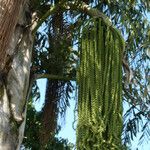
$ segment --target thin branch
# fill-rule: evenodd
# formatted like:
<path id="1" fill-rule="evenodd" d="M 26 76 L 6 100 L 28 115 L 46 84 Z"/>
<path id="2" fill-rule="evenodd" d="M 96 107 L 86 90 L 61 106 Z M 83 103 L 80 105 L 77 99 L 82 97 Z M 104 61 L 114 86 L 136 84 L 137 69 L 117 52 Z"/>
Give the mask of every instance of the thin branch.
<path id="1" fill-rule="evenodd" d="M 71 77 L 67 77 L 55 75 L 47 74 L 35 74 L 34 77 L 34 81 L 38 79 L 46 78 L 52 80 L 56 80 L 69 81 L 76 81 L 76 79 Z"/>
<path id="2" fill-rule="evenodd" d="M 141 112 L 143 116 L 147 118 L 147 113 L 146 113 L 138 108 L 133 102 L 137 102 L 137 99 L 136 99 L 131 95 L 130 94 L 127 90 L 127 89 L 123 87 L 123 90 L 128 97 L 131 101 L 130 103 L 128 100 L 124 99 L 125 101 L 132 105 L 132 107 L 134 107 L 137 111 Z"/>
<path id="3" fill-rule="evenodd" d="M 32 75 L 32 76 L 30 80 L 29 88 L 28 89 L 28 93 L 26 98 L 28 101 L 32 90 L 33 83 L 37 80 L 40 79 L 48 78 L 46 79 L 54 80 L 69 81 L 76 81 L 76 78 L 67 77 L 55 75 L 47 74 L 36 74 Z"/>

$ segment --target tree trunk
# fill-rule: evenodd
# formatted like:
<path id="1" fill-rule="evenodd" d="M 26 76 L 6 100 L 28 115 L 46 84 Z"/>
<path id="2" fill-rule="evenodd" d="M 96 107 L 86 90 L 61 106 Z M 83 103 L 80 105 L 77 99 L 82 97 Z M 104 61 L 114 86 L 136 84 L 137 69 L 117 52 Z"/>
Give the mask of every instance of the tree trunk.
<path id="1" fill-rule="evenodd" d="M 57 126 L 58 110 L 57 106 L 58 104 L 58 98 L 59 100 L 58 96 L 59 94 L 58 92 L 59 88 L 58 81 L 52 81 L 48 80 L 47 82 L 45 98 L 45 102 L 44 106 L 42 110 L 42 127 L 40 135 L 40 139 L 41 145 L 43 148 L 47 143 L 48 145 L 49 140 L 54 137 L 54 134 L 56 130 Z"/>
<path id="2" fill-rule="evenodd" d="M 0 150 L 14 150 L 19 149 L 23 139 L 26 115 L 26 99 L 29 83 L 30 69 L 31 61 L 32 45 L 33 43 L 30 28 L 26 27 L 31 23 L 30 11 L 26 0 L 25 2 L 21 9 L 19 14 L 19 18 L 15 27 L 13 34 L 9 43 L 8 42 L 9 47 L 7 49 L 7 62 L 5 66 L 5 72 L 1 73 L 0 74 L 1 75 L 0 82 L 0 92 L 1 90 L 0 99 Z M 14 13 L 12 16 L 15 15 Z M 6 51 L 6 46 L 5 49 Z"/>
<path id="3" fill-rule="evenodd" d="M 18 21 L 19 13 L 23 6 L 23 0 L 1 0 L 0 3 L 0 65 L 0 73 L 5 66 L 7 54 L 7 49 L 8 47 L 17 22 Z"/>

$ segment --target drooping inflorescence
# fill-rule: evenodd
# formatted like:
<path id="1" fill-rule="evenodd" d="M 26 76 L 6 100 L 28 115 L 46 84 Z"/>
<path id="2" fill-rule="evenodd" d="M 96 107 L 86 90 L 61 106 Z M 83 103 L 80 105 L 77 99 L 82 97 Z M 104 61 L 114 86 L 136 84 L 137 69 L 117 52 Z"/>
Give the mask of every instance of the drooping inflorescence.
<path id="1" fill-rule="evenodd" d="M 122 127 L 122 62 L 122 54 L 124 46 L 124 43 L 122 38 L 118 31 L 111 26 L 107 26 L 102 19 L 92 19 L 84 26 L 82 30 L 82 34 L 80 40 L 80 65 L 77 77 L 79 89 L 78 106 L 78 114 L 77 137 L 77 150 L 120 150 L 122 147 L 121 139 Z"/>

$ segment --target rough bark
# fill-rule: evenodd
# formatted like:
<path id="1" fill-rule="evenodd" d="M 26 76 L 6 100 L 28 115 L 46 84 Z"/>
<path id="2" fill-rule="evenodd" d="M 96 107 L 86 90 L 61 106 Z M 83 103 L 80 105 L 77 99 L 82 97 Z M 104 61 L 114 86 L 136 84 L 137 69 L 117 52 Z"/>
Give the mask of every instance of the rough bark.
<path id="1" fill-rule="evenodd" d="M 23 0 L 1 0 L 0 3 L 0 65 L 0 71 L 3 70 L 4 67 L 6 62 L 7 52 L 6 52 L 8 47 L 14 31 L 16 25 L 18 20 L 19 14 L 20 11 L 23 6 Z"/>
<path id="2" fill-rule="evenodd" d="M 57 102 L 58 98 L 58 89 L 59 91 L 58 81 L 52 81 L 48 80 L 47 82 L 45 98 L 45 102 L 44 106 L 42 110 L 42 127 L 41 131 L 40 136 L 41 147 L 43 147 L 48 143 L 51 138 L 53 138 L 54 134 L 56 130 L 57 123 L 58 111 L 57 104 L 58 106 Z"/>
<path id="3" fill-rule="evenodd" d="M 32 40 L 30 28 L 27 28 L 27 25 L 31 23 L 30 12 L 29 10 L 27 1 L 26 0 L 20 11 L 19 16 L 19 20 L 15 23 L 13 21 L 13 24 L 9 29 L 11 33 L 1 32 L 0 35 L 2 35 L 6 34 L 8 36 L 8 40 L 11 36 L 11 40 L 6 42 L 3 46 L 0 52 L 5 51 L 7 48 L 7 54 L 9 61 L 9 68 L 6 64 L 5 68 L 6 72 L 3 75 L 1 80 L 2 84 L 1 89 L 3 89 L 3 94 L 1 94 L 0 101 L 0 149 L 5 150 L 14 150 L 19 149 L 23 139 L 25 122 L 26 114 L 26 99 L 29 81 L 30 69 L 31 61 L 32 45 L 33 41 Z M 12 4 L 16 4 L 18 2 L 15 0 L 8 1 Z M 10 14 L 9 18 L 16 14 Z M 10 47 L 4 46 L 7 43 Z M 15 12 L 15 13 L 19 11 L 18 8 Z M 17 1 L 21 3 L 21 0 Z M 13 31 L 14 26 L 15 27 L 14 32 Z"/>

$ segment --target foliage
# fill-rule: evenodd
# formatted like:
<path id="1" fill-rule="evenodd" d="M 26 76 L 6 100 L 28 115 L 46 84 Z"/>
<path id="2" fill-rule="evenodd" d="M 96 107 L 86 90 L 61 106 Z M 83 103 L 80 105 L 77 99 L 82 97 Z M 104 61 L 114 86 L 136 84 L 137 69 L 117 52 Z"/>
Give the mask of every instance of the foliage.
<path id="1" fill-rule="evenodd" d="M 28 105 L 27 116 L 26 123 L 25 132 L 26 130 L 24 139 L 23 144 L 26 148 L 38 149 L 40 147 L 39 142 L 40 138 L 39 140 L 39 134 L 41 126 L 40 118 L 40 114 L 38 111 L 37 113 L 32 103 L 31 101 Z"/>
<path id="2" fill-rule="evenodd" d="M 24 139 L 23 143 L 23 147 L 25 147 L 25 149 L 38 150 L 42 149 L 41 148 L 40 136 L 41 126 L 41 112 L 37 112 L 34 107 L 34 106 L 31 101 L 28 105 L 27 117 L 26 130 Z M 64 150 L 71 150 L 73 148 L 73 144 L 68 142 L 68 140 L 61 138 L 57 138 L 56 136 L 54 137 L 49 139 L 48 143 L 45 146 L 44 144 L 44 149 L 47 150 L 59 150 L 57 149 Z M 57 129 L 57 131 L 56 135 L 57 135 L 60 129 Z"/>
<path id="3" fill-rule="evenodd" d="M 64 17 L 63 13 L 60 8 L 59 10 L 61 10 L 57 13 L 51 16 L 46 20 L 46 24 L 43 25 L 44 32 L 38 31 L 35 36 L 36 40 L 34 45 L 35 51 L 33 51 L 33 61 L 32 68 L 33 68 L 37 66 L 39 67 L 33 72 L 36 73 L 46 73 L 51 75 L 64 76 L 71 76 L 75 75 L 74 71 L 74 67 L 72 65 L 73 61 L 72 60 L 71 48 L 72 44 L 71 37 L 72 36 L 69 30 L 70 26 L 68 22 Z M 54 81 L 48 78 L 46 86 L 45 100 L 44 105 L 42 109 L 41 133 L 40 138 L 41 136 L 41 144 L 44 144 L 48 142 L 48 140 L 52 135 L 52 133 L 55 133 L 57 128 L 57 119 L 59 115 L 63 116 L 64 118 L 66 109 L 69 105 L 69 102 L 70 94 L 73 90 L 72 82 L 68 81 L 64 81 L 56 80 Z"/>
<path id="4" fill-rule="evenodd" d="M 126 67 L 123 67 L 123 78 L 122 82 L 123 86 L 123 101 L 129 104 L 129 109 L 124 112 L 123 142 L 127 144 L 131 142 L 133 138 L 140 130 L 139 125 L 141 125 L 142 130 L 141 143 L 144 138 L 149 136 L 150 131 L 148 127 L 150 115 L 149 102 L 150 96 L 149 92 L 150 80 L 149 82 L 150 73 L 149 75 L 150 70 L 149 66 L 150 60 L 149 52 L 150 34 L 150 24 L 147 18 L 147 16 L 150 11 L 150 4 L 149 0 L 124 0 L 126 1 L 118 0 L 84 0 L 78 1 L 71 0 L 67 1 L 63 0 L 62 3 L 66 1 L 66 5 L 74 2 L 76 9 L 63 10 L 59 6 L 56 12 L 44 20 L 42 25 L 40 29 L 36 32 L 34 46 L 33 54 L 32 67 L 35 73 L 45 73 L 56 74 L 58 69 L 62 71 L 58 74 L 67 77 L 75 77 L 78 64 L 79 56 L 79 51 L 73 50 L 75 43 L 76 43 L 80 33 L 79 31 L 83 26 L 89 17 L 84 11 L 79 11 L 78 8 L 82 2 L 84 2 L 92 7 L 97 9 L 102 12 L 109 17 L 113 24 L 115 26 L 119 29 L 124 37 L 126 45 L 122 60 L 126 62 Z M 37 13 L 37 18 L 41 19 L 50 9 L 56 6 L 59 2 L 58 0 L 31 0 L 31 7 L 32 11 Z M 66 105 L 61 105 L 63 110 L 66 110 L 68 103 L 67 99 L 63 99 L 62 103 Z M 69 82 L 69 87 L 63 90 L 63 96 L 68 95 L 67 89 L 71 88 L 69 81 L 68 83 L 64 83 L 65 87 Z M 63 21 L 59 21 L 56 19 L 61 13 L 62 15 Z M 59 47 L 56 51 L 52 48 L 56 43 Z M 65 29 L 63 32 L 58 32 L 58 30 L 54 30 L 60 28 Z M 54 18 L 59 22 L 54 23 Z M 63 43 L 68 43 L 69 41 L 69 46 Z M 55 63 L 53 62 L 56 60 L 60 60 Z M 55 26 L 58 23 L 59 27 Z M 144 115 L 144 121 L 142 120 Z"/>

